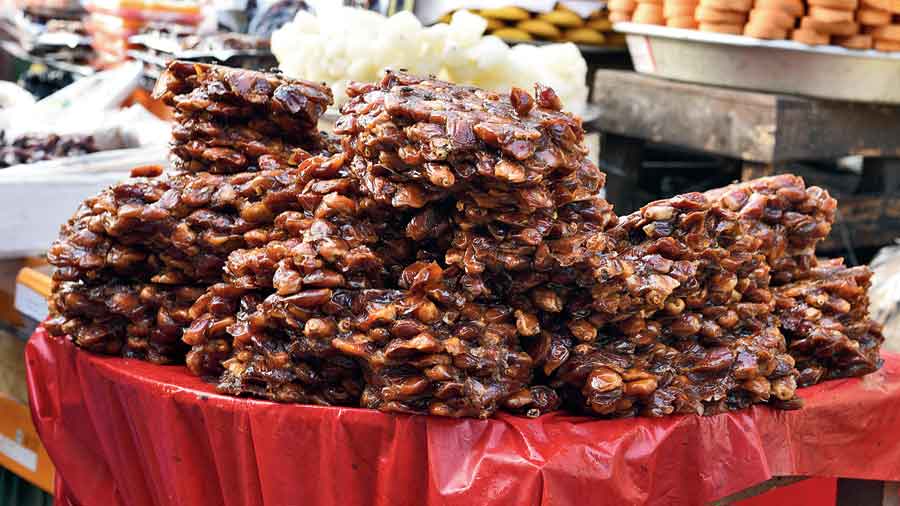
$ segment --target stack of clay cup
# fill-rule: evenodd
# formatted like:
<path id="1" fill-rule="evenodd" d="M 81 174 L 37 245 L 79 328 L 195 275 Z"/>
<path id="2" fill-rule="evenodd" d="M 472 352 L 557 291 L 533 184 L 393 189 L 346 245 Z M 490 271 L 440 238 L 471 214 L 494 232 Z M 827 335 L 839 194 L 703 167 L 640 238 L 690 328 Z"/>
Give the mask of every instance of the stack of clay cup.
<path id="1" fill-rule="evenodd" d="M 738 35 L 741 35 L 748 18 L 748 13 L 753 6 L 753 0 L 700 0 L 695 12 L 695 17 L 700 31 Z"/>
<path id="2" fill-rule="evenodd" d="M 664 15 L 663 0 L 638 0 L 632 16 L 632 22 L 639 23 L 657 25 L 666 25 L 666 19 Z"/>
<path id="3" fill-rule="evenodd" d="M 744 28 L 744 35 L 764 39 L 785 40 L 797 24 L 797 19 L 804 14 L 804 5 L 802 0 L 756 0 L 749 16 L 749 20 Z"/>
<path id="4" fill-rule="evenodd" d="M 893 24 L 876 28 L 872 31 L 873 43 L 875 49 L 881 51 L 889 51 L 893 52 L 900 51 L 900 20 L 896 16 Z"/>
<path id="5" fill-rule="evenodd" d="M 871 38 L 872 47 L 877 50 L 884 51 L 900 51 L 900 0 L 864 0 L 858 13 L 858 19 L 863 28 L 863 32 Z"/>
<path id="6" fill-rule="evenodd" d="M 801 19 L 800 27 L 793 32 L 792 39 L 799 42 L 810 45 L 821 45 L 830 44 L 832 37 L 837 38 L 836 43 L 844 41 L 848 42 L 853 46 L 859 46 L 862 41 L 853 37 L 859 34 L 859 26 L 856 22 L 856 11 L 858 7 L 858 0 L 808 0 L 809 7 L 807 15 Z"/>
<path id="7" fill-rule="evenodd" d="M 609 14 L 609 20 L 614 23 L 619 22 L 631 22 L 633 15 L 638 3 L 634 0 L 611 0 L 608 4 Z"/>
<path id="8" fill-rule="evenodd" d="M 697 29 L 699 25 L 694 16 L 697 8 L 699 0 L 664 0 L 663 11 L 667 26 L 675 28 L 692 29 Z"/>
<path id="9" fill-rule="evenodd" d="M 627 21 L 724 34 L 742 35 L 760 39 L 779 40 L 791 40 L 808 45 L 834 45 L 850 49 L 900 52 L 900 0 L 609 0 L 609 21 Z"/>

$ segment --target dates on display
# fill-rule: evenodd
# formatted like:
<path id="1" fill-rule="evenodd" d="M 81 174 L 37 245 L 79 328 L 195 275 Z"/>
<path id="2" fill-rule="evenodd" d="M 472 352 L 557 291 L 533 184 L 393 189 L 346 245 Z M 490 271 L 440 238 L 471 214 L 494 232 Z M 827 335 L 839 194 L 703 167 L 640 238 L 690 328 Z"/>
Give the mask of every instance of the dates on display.
<path id="1" fill-rule="evenodd" d="M 800 385 L 806 386 L 826 379 L 864 375 L 876 370 L 882 365 L 878 352 L 884 339 L 881 332 L 881 325 L 868 318 L 868 291 L 873 273 L 866 267 L 846 267 L 840 259 L 822 262 L 806 273 L 803 280 L 781 286 L 775 289 L 776 310 L 793 356 L 797 359 Z"/>
<path id="2" fill-rule="evenodd" d="M 785 410 L 802 407 L 796 388 L 832 378 L 863 375 L 880 368 L 881 329 L 868 316 L 869 269 L 816 258 L 815 247 L 831 231 L 837 203 L 827 192 L 791 175 L 775 176 L 652 202 L 631 215 L 619 216 L 601 195 L 606 175 L 588 159 L 582 120 L 564 111 L 554 91 L 543 86 L 500 93 L 389 71 L 379 83 L 351 83 L 333 137 L 317 132 L 317 121 L 333 100 L 327 87 L 274 74 L 174 62 L 158 83 L 154 94 L 175 109 L 171 173 L 150 166 L 136 169 L 133 178 L 84 201 L 47 254 L 56 269 L 48 329 L 91 351 L 136 357 L 160 363 L 181 362 L 227 394 L 253 396 L 280 402 L 363 407 L 389 412 L 484 418 L 501 410 L 531 417 L 559 409 L 600 417 L 713 414 L 761 403 Z"/>
<path id="3" fill-rule="evenodd" d="M 53 134 L 27 134 L 8 140 L 4 132 L 0 130 L 0 168 L 49 160 L 98 152 L 93 136 L 76 134 L 59 135 Z"/>
<path id="4" fill-rule="evenodd" d="M 434 263 L 415 262 L 401 276 L 402 290 L 353 290 L 310 288 L 287 296 L 271 295 L 251 314 L 239 320 L 229 331 L 235 338 L 235 355 L 225 362 L 226 371 L 219 388 L 230 393 L 255 393 L 282 402 L 311 402 L 321 404 L 359 404 L 384 411 L 478 417 L 489 417 L 513 394 L 525 389 L 531 376 L 531 358 L 518 344 L 515 314 L 509 307 L 471 303 L 454 296 L 445 285 L 441 268 Z M 520 399 L 521 407 L 535 407 L 552 401 Z"/>
<path id="5" fill-rule="evenodd" d="M 153 95 L 181 113 L 202 112 L 229 119 L 262 116 L 283 121 L 291 128 L 298 127 L 314 130 L 320 117 L 333 100 L 330 88 L 324 85 L 307 81 L 286 78 L 282 75 L 206 64 L 174 61 L 169 65 L 156 84 Z"/>
<path id="6" fill-rule="evenodd" d="M 323 85 L 305 81 L 288 79 L 280 75 L 194 63 L 173 62 L 161 76 L 152 94 L 175 109 L 177 125 L 173 129 L 171 149 L 171 163 L 176 170 L 187 172 L 206 172 L 227 174 L 295 166 L 313 154 L 320 154 L 329 150 L 329 141 L 316 130 L 318 120 L 333 100 L 330 89 Z"/>
<path id="7" fill-rule="evenodd" d="M 174 287 L 121 282 L 109 279 L 105 284 L 95 287 L 73 282 L 55 283 L 49 305 L 52 317 L 45 324 L 52 334 L 68 335 L 80 346 L 92 351 L 127 356 L 162 364 L 182 362 L 187 347 L 181 342 L 182 328 L 190 324 L 189 309 L 194 300 L 203 294 L 203 289 L 189 286 Z"/>
<path id="8" fill-rule="evenodd" d="M 838 203 L 824 190 L 817 187 L 806 187 L 801 177 L 785 174 L 732 185 L 706 192 L 706 196 L 726 209 L 737 212 L 745 222 L 750 233 L 762 241 L 761 252 L 765 253 L 771 266 L 774 284 L 781 284 L 805 277 L 816 264 L 815 245 L 828 236 L 835 218 Z"/>

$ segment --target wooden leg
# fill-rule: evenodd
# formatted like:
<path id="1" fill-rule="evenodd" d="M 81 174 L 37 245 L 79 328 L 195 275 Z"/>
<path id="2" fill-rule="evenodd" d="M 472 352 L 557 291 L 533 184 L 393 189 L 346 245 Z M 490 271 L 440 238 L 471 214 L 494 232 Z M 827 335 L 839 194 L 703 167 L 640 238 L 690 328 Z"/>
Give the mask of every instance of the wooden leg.
<path id="1" fill-rule="evenodd" d="M 774 165 L 749 161 L 743 161 L 741 168 L 741 180 L 746 181 L 762 177 L 770 176 L 774 174 Z"/>
<path id="2" fill-rule="evenodd" d="M 644 203 L 636 201 L 637 189 L 637 184 L 641 168 L 644 144 L 644 140 L 603 133 L 602 147 L 600 153 L 600 169 L 607 173 L 606 194 L 606 199 L 613 204 L 617 214 L 622 215 L 629 213 L 640 207 Z"/>
<path id="3" fill-rule="evenodd" d="M 766 481 L 738 492 L 729 496 L 710 503 L 708 506 L 725 506 L 763 494 L 773 489 L 790 485 L 808 479 L 807 477 L 797 476 L 776 476 Z"/>
<path id="4" fill-rule="evenodd" d="M 886 482 L 874 480 L 864 480 L 840 478 L 837 485 L 837 506 L 900 506 L 900 482 Z"/>

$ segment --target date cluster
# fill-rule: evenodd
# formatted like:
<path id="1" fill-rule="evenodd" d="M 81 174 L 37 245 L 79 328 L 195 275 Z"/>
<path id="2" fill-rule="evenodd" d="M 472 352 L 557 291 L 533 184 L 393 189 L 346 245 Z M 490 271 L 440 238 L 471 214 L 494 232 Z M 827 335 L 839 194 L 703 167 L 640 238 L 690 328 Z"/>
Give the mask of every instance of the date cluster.
<path id="1" fill-rule="evenodd" d="M 864 375 L 880 368 L 881 329 L 868 315 L 869 269 L 816 258 L 815 245 L 829 234 L 838 204 L 827 192 L 791 175 L 780 175 L 653 202 L 629 215 L 619 217 L 600 195 L 606 176 L 588 159 L 581 120 L 565 111 L 553 90 L 543 86 L 500 93 L 391 71 L 378 83 L 351 83 L 332 136 L 317 132 L 317 122 L 332 101 L 328 87 L 275 74 L 174 61 L 160 79 L 154 94 L 175 109 L 170 173 L 154 167 L 135 168 L 134 177 L 84 201 L 47 255 L 56 268 L 48 329 L 89 350 L 168 364 L 184 363 L 194 373 L 216 382 L 221 393 L 297 403 L 365 407 L 388 412 L 486 418 L 501 410 L 533 417 L 559 408 L 600 417 L 661 416 L 678 413 L 712 414 L 762 403 L 789 410 L 802 406 L 795 389 L 833 378 Z"/>

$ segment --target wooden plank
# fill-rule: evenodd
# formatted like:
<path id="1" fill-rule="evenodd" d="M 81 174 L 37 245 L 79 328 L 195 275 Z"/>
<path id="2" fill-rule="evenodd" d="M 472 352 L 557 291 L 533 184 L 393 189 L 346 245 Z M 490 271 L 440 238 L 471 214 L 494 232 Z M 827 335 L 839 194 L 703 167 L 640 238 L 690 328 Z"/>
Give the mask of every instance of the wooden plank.
<path id="1" fill-rule="evenodd" d="M 825 160 L 854 154 L 875 157 L 900 157 L 900 107 L 895 106 L 829 101 L 785 95 L 762 93 L 670 81 L 634 73 L 608 70 L 601 70 L 595 73 L 592 101 L 603 111 L 591 125 L 601 131 L 685 147 L 745 160 L 767 163 L 794 160 Z"/>
<path id="2" fill-rule="evenodd" d="M 790 485 L 808 479 L 808 477 L 798 476 L 776 476 L 766 481 L 748 488 L 724 498 L 720 499 L 709 504 L 709 506 L 724 506 L 760 495 L 773 489 Z"/>
<path id="3" fill-rule="evenodd" d="M 825 160 L 850 155 L 860 155 L 868 157 L 900 157 L 900 107 L 895 106 L 808 99 L 798 99 L 794 97 L 779 96 L 776 144 L 774 156 L 776 160 L 816 159 Z"/>
<path id="4" fill-rule="evenodd" d="M 771 95 L 743 92 L 661 80 L 629 72 L 598 70 L 595 75 L 593 101 L 601 110 L 599 118 L 592 123 L 592 127 L 602 131 L 714 153 L 734 158 L 768 162 L 773 160 L 776 113 L 776 99 Z"/>

